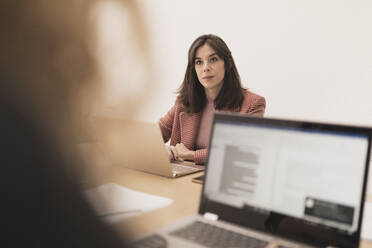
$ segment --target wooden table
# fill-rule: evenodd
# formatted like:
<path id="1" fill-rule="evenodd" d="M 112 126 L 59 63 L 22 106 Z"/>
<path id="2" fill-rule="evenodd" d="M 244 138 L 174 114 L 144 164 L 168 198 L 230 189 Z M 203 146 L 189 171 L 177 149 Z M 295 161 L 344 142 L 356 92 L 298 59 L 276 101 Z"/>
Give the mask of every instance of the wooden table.
<path id="1" fill-rule="evenodd" d="M 90 182 L 89 187 L 97 186 L 106 183 L 113 182 L 137 191 L 148 193 L 173 199 L 174 201 L 171 205 L 157 210 L 141 214 L 141 215 L 123 221 L 113 226 L 119 231 L 117 232 L 124 234 L 131 239 L 136 239 L 151 233 L 157 229 L 177 220 L 197 213 L 202 189 L 202 185 L 197 183 L 191 182 L 192 178 L 203 174 L 203 172 L 193 174 L 175 179 L 172 179 L 146 173 L 118 166 L 109 166 L 107 167 L 98 169 L 90 174 Z M 361 248 L 372 248 L 372 242 L 361 241 Z M 372 202 L 372 197 L 370 194 L 366 200 Z"/>

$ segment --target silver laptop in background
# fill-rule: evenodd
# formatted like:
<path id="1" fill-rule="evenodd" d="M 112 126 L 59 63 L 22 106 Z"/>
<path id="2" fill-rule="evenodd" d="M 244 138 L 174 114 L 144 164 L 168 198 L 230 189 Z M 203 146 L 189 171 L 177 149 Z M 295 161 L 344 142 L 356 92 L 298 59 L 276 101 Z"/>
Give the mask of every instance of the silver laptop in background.
<path id="1" fill-rule="evenodd" d="M 113 117 L 105 117 L 102 116 L 93 118 L 96 126 L 98 143 L 101 143 L 104 154 L 112 164 L 118 165 L 157 175 L 173 178 L 186 175 L 204 170 L 204 166 L 195 165 L 193 162 L 171 162 L 161 135 L 160 129 L 157 123 L 149 123 L 132 120 L 126 120 Z"/>
<path id="2" fill-rule="evenodd" d="M 371 129 L 367 128 L 297 121 L 281 120 L 220 113 L 215 114 L 206 173 L 198 214 L 165 227 L 157 232 L 134 243 L 133 247 L 263 247 L 275 240 L 283 247 L 345 247 L 352 248 L 359 247 L 359 243 L 371 145 Z"/>

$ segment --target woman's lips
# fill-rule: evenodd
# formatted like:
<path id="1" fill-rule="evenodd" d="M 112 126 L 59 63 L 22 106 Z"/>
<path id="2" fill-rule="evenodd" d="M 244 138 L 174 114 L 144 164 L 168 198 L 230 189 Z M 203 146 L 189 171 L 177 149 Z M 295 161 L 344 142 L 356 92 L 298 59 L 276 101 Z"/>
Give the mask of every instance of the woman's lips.
<path id="1" fill-rule="evenodd" d="M 205 80 L 209 80 L 213 78 L 213 76 L 206 76 L 202 78 Z"/>

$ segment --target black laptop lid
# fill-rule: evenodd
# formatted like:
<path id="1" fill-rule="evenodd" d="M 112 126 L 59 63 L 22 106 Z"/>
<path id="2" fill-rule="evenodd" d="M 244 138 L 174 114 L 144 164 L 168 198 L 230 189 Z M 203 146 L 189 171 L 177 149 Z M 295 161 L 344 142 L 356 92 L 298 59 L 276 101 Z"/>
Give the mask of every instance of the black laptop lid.
<path id="1" fill-rule="evenodd" d="M 331 245 L 341 247 L 358 247 L 360 235 L 361 221 L 368 170 L 371 135 L 371 129 L 367 128 L 307 122 L 282 120 L 265 118 L 257 118 L 241 115 L 217 113 L 214 118 L 208 159 L 206 177 L 199 212 L 202 214 L 206 212 L 217 214 L 221 219 L 275 235 L 292 239 L 320 247 Z"/>

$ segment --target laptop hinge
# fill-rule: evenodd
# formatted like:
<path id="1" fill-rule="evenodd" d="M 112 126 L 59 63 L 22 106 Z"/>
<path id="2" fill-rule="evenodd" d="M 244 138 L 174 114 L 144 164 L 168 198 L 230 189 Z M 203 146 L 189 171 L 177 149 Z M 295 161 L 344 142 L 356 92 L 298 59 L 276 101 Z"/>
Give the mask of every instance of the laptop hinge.
<path id="1" fill-rule="evenodd" d="M 214 221 L 218 220 L 218 215 L 208 212 L 204 213 L 203 217 L 208 220 Z"/>

